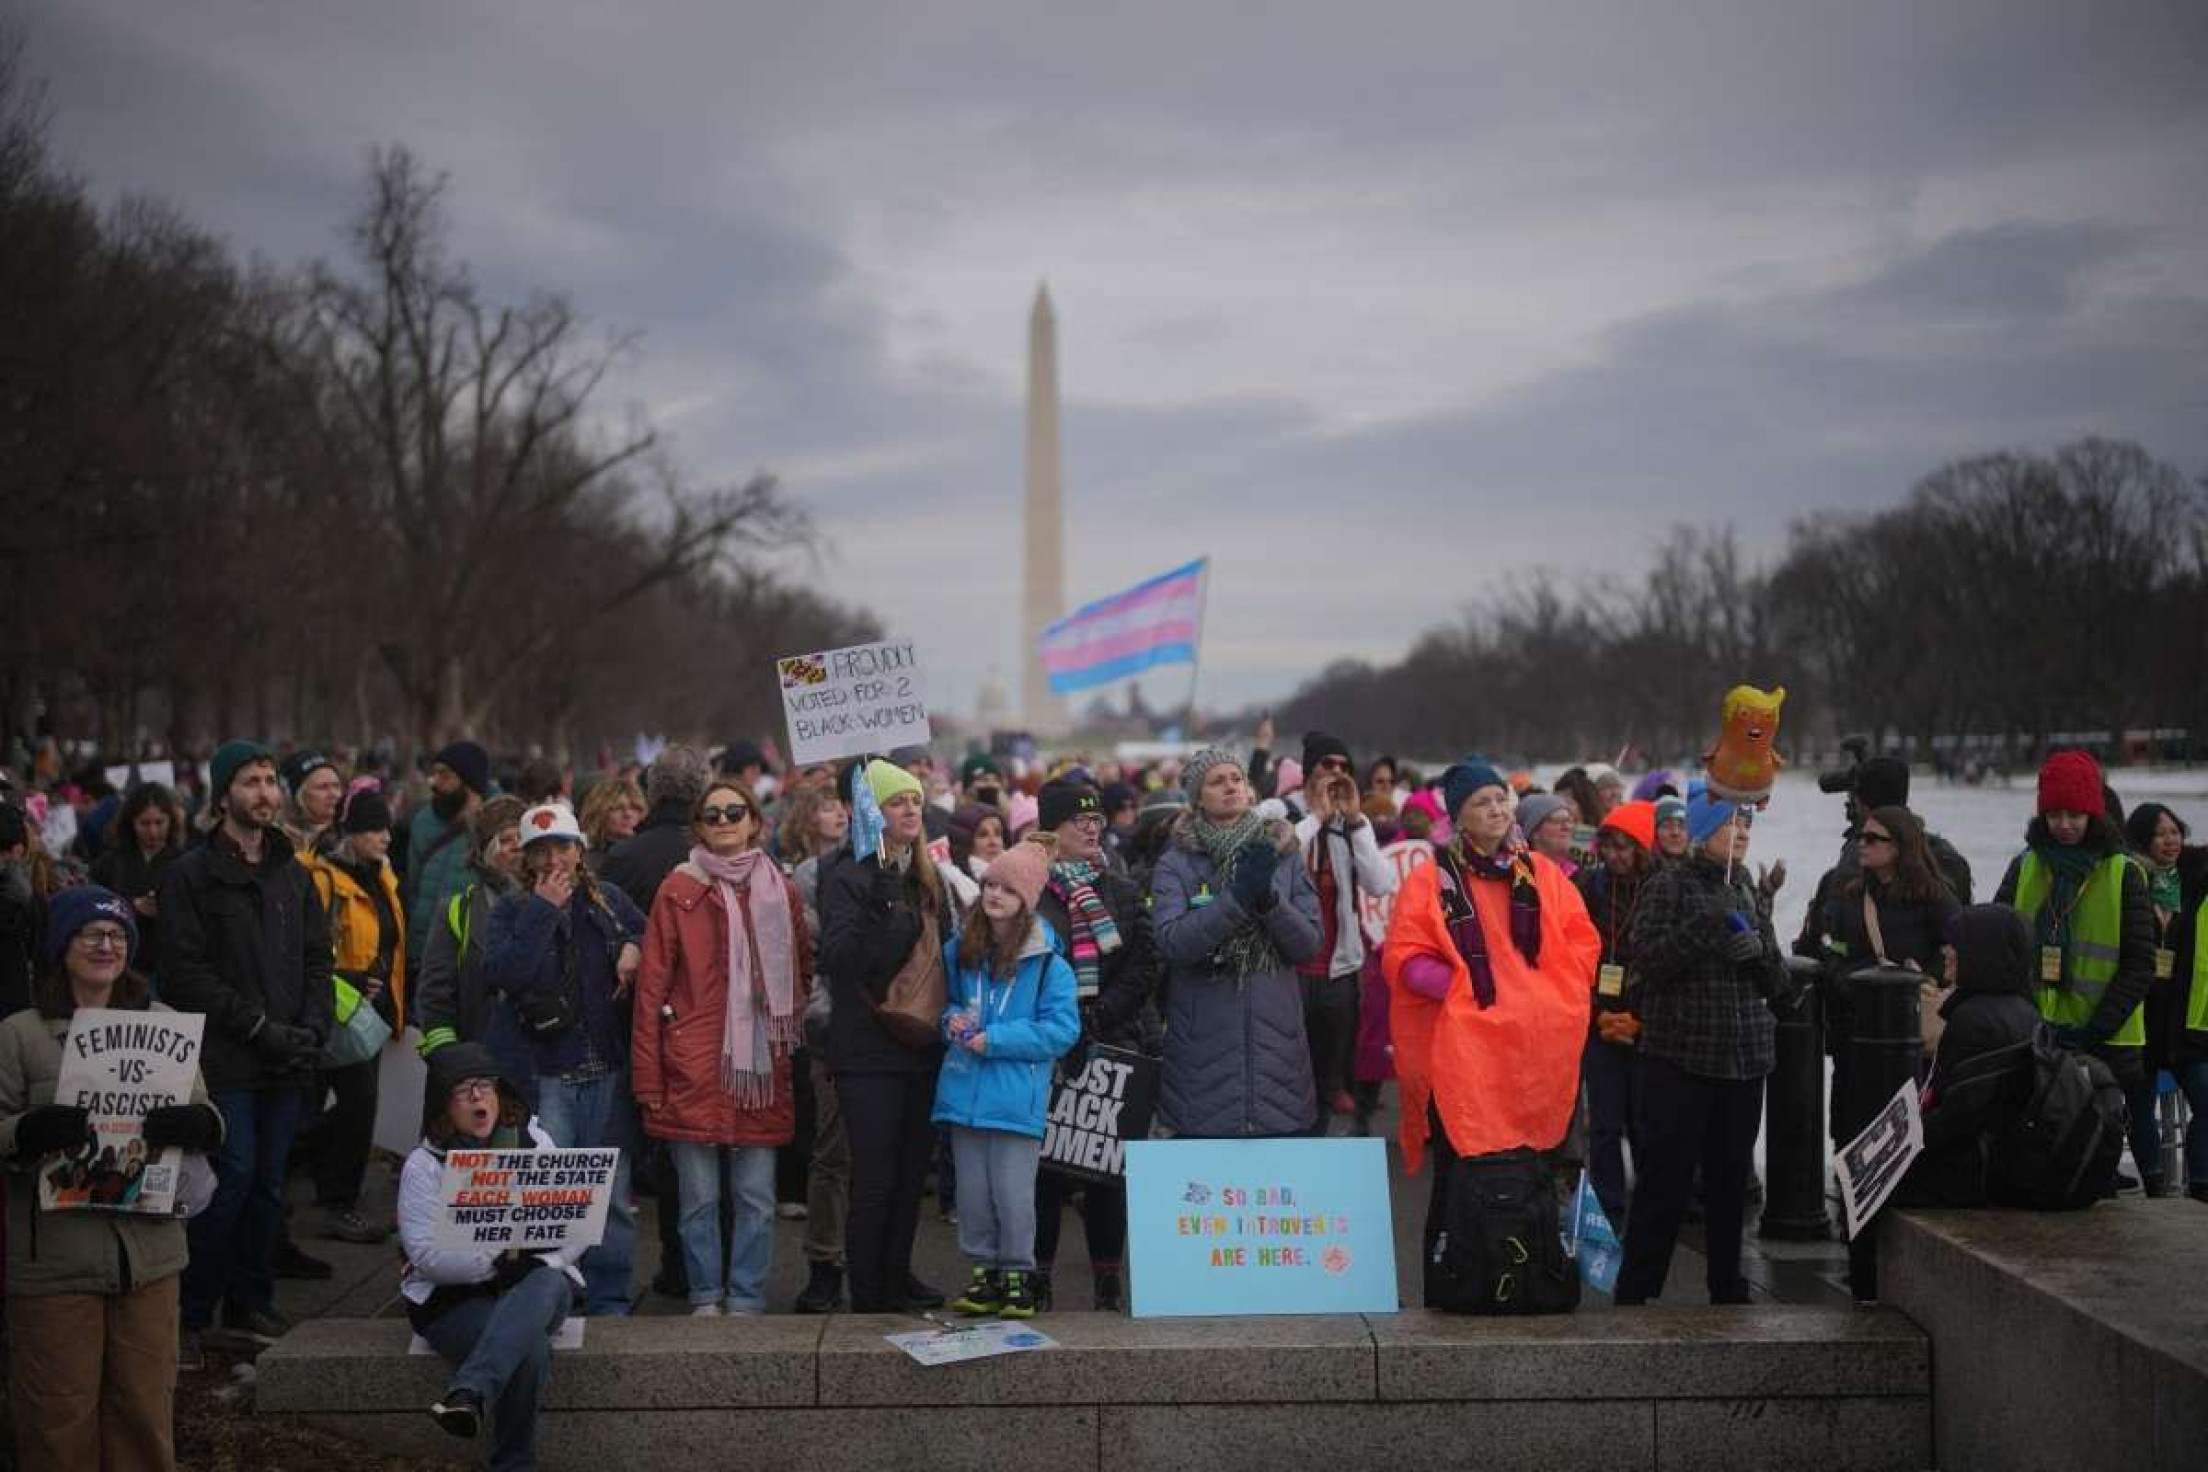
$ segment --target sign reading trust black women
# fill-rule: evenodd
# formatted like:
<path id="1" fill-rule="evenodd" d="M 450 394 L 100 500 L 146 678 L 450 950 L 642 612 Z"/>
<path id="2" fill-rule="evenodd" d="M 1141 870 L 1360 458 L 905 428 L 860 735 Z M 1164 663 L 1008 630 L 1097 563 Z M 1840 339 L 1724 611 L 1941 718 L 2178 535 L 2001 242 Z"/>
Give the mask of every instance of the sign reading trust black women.
<path id="1" fill-rule="evenodd" d="M 1081 1179 L 1108 1180 L 1124 1176 L 1124 1150 L 1127 1142 L 1147 1140 L 1159 1090 L 1160 1066 L 1157 1060 L 1126 1050 L 1098 1045 L 1090 1049 L 1085 1064 L 1069 1059 L 1070 1072 L 1062 1072 L 1054 1080 L 1041 1155 L 1041 1166 Z"/>

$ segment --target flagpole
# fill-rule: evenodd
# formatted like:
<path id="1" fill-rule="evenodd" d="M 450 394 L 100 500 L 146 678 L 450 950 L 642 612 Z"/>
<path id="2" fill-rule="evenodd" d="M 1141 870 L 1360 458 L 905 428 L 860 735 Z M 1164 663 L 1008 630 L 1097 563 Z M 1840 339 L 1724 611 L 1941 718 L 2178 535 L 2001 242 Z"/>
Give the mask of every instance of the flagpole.
<path id="1" fill-rule="evenodd" d="M 1196 701 L 1200 679 L 1203 638 L 1208 602 L 1210 567 L 1208 554 L 1201 559 L 1202 569 L 1199 579 L 1199 598 L 1196 637 L 1184 721 L 1184 739 L 1192 741 L 1196 738 Z"/>

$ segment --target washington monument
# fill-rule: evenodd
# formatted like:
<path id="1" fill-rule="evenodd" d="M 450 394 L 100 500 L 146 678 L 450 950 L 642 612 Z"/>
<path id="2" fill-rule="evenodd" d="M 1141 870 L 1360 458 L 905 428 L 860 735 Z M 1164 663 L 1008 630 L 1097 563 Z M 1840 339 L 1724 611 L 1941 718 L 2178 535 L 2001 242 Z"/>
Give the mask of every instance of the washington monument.
<path id="1" fill-rule="evenodd" d="M 1030 318 L 1026 445 L 1026 476 L 1021 715 L 1028 731 L 1049 735 L 1065 729 L 1062 701 L 1050 692 L 1039 649 L 1045 628 L 1065 613 L 1060 429 L 1055 319 L 1046 284 L 1038 287 Z"/>

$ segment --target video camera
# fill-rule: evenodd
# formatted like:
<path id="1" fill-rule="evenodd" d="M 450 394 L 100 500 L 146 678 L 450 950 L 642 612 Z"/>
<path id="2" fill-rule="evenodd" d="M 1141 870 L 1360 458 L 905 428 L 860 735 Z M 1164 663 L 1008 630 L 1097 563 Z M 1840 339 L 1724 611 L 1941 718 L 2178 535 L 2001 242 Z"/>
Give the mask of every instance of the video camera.
<path id="1" fill-rule="evenodd" d="M 1857 790 L 1861 766 L 1871 751 L 1871 738 L 1863 734 L 1853 734 L 1842 737 L 1839 744 L 1848 761 L 1844 767 L 1821 773 L 1818 778 L 1819 791 L 1829 795 L 1852 794 Z"/>

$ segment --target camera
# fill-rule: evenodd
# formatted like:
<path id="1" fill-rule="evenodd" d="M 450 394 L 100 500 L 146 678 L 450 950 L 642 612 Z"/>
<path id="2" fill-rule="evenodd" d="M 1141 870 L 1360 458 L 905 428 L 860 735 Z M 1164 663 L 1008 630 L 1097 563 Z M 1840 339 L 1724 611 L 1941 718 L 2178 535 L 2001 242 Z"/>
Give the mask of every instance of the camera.
<path id="1" fill-rule="evenodd" d="M 1848 761 L 1844 767 L 1821 773 L 1818 778 L 1819 791 L 1829 795 L 1851 794 L 1856 790 L 1861 766 L 1871 750 L 1871 739 L 1865 734 L 1852 734 L 1842 738 L 1839 744 Z"/>

